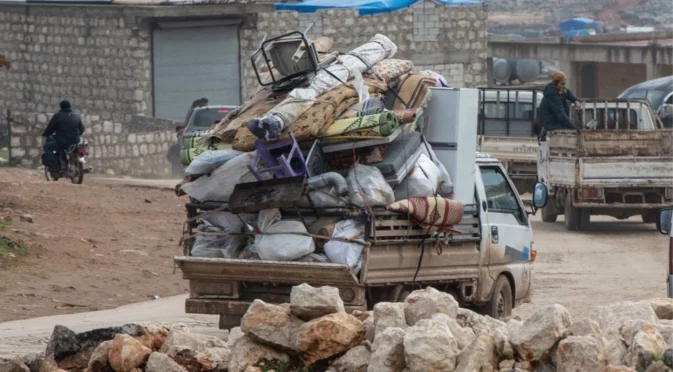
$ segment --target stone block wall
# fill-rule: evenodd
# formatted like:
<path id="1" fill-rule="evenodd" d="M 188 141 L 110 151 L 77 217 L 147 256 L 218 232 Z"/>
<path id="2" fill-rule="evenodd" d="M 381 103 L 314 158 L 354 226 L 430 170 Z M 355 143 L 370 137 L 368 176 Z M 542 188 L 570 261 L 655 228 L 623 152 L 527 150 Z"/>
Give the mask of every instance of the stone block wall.
<path id="1" fill-rule="evenodd" d="M 485 6 L 446 6 L 430 0 L 423 0 L 411 7 L 393 12 L 371 16 L 359 17 L 357 10 L 323 10 L 313 13 L 279 12 L 274 11 L 260 12 L 254 17 L 249 17 L 244 24 L 241 33 L 241 66 L 250 66 L 250 56 L 256 51 L 263 36 L 272 37 L 293 30 L 304 31 L 315 21 L 307 37 L 327 36 L 333 38 L 336 50 L 346 52 L 366 42 L 377 33 L 386 34 L 398 47 L 396 58 L 413 60 L 417 70 L 431 69 L 441 74 L 455 87 L 474 87 L 486 82 L 486 65 L 487 49 L 486 28 L 487 12 Z M 253 69 L 242 68 L 243 96 L 248 98 L 257 89 L 258 85 Z"/>
<path id="2" fill-rule="evenodd" d="M 88 165 L 93 167 L 95 172 L 113 175 L 125 175 L 141 177 L 171 177 L 171 166 L 166 157 L 170 146 L 177 142 L 173 127 L 178 123 L 160 119 L 156 119 L 139 116 L 133 116 L 130 125 L 125 125 L 114 121 L 102 120 L 97 115 L 84 115 L 83 121 L 96 123 L 86 127 L 86 132 L 82 137 L 89 142 L 89 150 Z M 30 119 L 24 116 L 16 116 L 12 125 L 11 152 L 12 161 L 22 166 L 33 167 L 40 165 L 43 141 L 41 134 L 49 119 L 47 115 L 38 114 Z M 158 126 L 165 126 L 170 129 L 158 130 Z"/>

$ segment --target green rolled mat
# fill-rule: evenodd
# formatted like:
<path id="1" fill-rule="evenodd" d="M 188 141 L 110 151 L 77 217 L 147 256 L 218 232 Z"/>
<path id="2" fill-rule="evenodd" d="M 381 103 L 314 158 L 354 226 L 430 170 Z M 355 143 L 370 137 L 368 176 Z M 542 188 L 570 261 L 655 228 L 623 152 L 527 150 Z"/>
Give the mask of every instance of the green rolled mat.
<path id="1" fill-rule="evenodd" d="M 337 120 L 323 133 L 323 137 L 373 137 L 378 136 L 383 137 L 391 135 L 395 130 L 399 128 L 399 120 L 394 112 L 389 111 L 380 114 L 370 115 L 357 118 L 352 118 Z"/>
<path id="2" fill-rule="evenodd" d="M 183 148 L 180 152 L 180 163 L 186 166 L 189 165 L 194 158 L 204 152 L 210 150 L 223 150 L 232 148 L 232 144 L 223 143 L 217 142 L 219 143 L 212 143 L 208 145 L 200 145 L 195 147 L 189 148 Z"/>
<path id="3" fill-rule="evenodd" d="M 184 138 L 183 143 L 183 148 L 193 148 L 198 146 L 203 137 L 201 136 L 197 136 L 199 137 Z"/>

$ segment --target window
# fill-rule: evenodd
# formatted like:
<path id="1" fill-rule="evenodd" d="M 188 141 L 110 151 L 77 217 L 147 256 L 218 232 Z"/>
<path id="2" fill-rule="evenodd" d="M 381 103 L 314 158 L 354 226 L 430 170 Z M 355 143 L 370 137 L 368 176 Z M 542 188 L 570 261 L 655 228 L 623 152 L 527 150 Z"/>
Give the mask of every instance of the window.
<path id="1" fill-rule="evenodd" d="M 228 114 L 230 110 L 225 108 L 204 108 L 206 109 L 195 110 L 192 120 L 188 128 L 192 131 L 196 131 L 209 130 L 214 123 L 221 120 Z"/>
<path id="2" fill-rule="evenodd" d="M 627 108 L 609 108 L 607 112 L 607 129 L 615 130 L 616 129 L 624 130 L 629 129 L 634 130 L 638 128 L 637 112 L 633 109 L 629 110 L 630 118 L 627 118 Z M 595 118 L 594 115 L 594 111 L 591 107 L 584 110 L 586 117 L 586 126 L 591 129 L 600 130 L 606 129 L 605 116 L 605 109 L 595 109 Z"/>
<path id="3" fill-rule="evenodd" d="M 501 102 L 502 103 L 492 102 L 484 102 L 484 116 L 487 118 L 504 118 L 529 120 L 533 119 L 533 105 L 530 103 L 519 103 L 511 102 L 507 103 Z"/>
<path id="4" fill-rule="evenodd" d="M 522 225 L 526 224 L 526 217 L 525 213 L 521 208 L 517 198 L 515 192 L 511 187 L 507 179 L 498 167 L 481 167 L 481 173 L 486 195 L 486 199 L 489 212 L 496 213 L 512 214 L 517 220 Z"/>

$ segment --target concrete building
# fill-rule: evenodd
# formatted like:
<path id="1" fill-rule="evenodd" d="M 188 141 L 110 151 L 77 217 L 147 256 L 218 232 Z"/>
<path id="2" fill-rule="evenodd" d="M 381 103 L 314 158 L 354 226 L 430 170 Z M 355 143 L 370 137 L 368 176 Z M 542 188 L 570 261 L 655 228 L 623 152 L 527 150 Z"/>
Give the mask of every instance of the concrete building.
<path id="1" fill-rule="evenodd" d="M 303 30 L 315 21 L 308 37 L 321 35 L 333 37 L 336 50 L 346 51 L 365 42 L 376 33 L 387 34 L 399 47 L 398 57 L 413 60 L 418 69 L 431 69 L 443 74 L 453 86 L 475 86 L 486 82 L 486 10 L 485 6 L 463 7 L 443 6 L 431 0 L 422 0 L 407 9 L 360 18 L 356 10 L 324 10 L 316 13 L 276 12 L 270 1 L 229 0 L 224 4 L 142 6 L 138 5 L 74 5 L 35 3 L 11 4 L 0 1 L 0 54 L 6 55 L 13 67 L 8 71 L 0 70 L 0 110 L 11 109 L 15 118 L 12 133 L 12 157 L 26 165 L 36 163 L 40 150 L 39 134 L 61 99 L 68 98 L 84 119 L 91 144 L 93 167 L 115 173 L 146 173 L 165 174 L 169 167 L 164 159 L 173 123 L 166 120 L 181 121 L 194 98 L 206 97 L 214 104 L 240 104 L 258 87 L 254 73 L 249 67 L 249 59 L 265 35 L 269 38 L 294 29 Z M 139 135 L 149 132 L 157 132 L 160 143 L 137 143 Z M 132 163 L 143 160 L 143 166 Z"/>

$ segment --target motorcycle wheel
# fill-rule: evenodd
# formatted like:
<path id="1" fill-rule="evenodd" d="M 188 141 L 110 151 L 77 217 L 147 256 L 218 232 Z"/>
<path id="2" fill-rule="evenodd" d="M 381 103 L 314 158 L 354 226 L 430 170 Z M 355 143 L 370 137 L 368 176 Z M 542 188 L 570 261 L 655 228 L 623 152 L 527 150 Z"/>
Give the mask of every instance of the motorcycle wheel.
<path id="1" fill-rule="evenodd" d="M 84 175 L 83 165 L 82 163 L 78 161 L 73 167 L 75 169 L 73 169 L 75 173 L 70 177 L 73 184 L 82 184 Z"/>
<path id="2" fill-rule="evenodd" d="M 48 182 L 53 181 L 57 181 L 58 179 L 58 177 L 53 176 L 51 172 L 49 171 L 47 167 L 45 167 L 44 172 L 45 178 Z"/>

